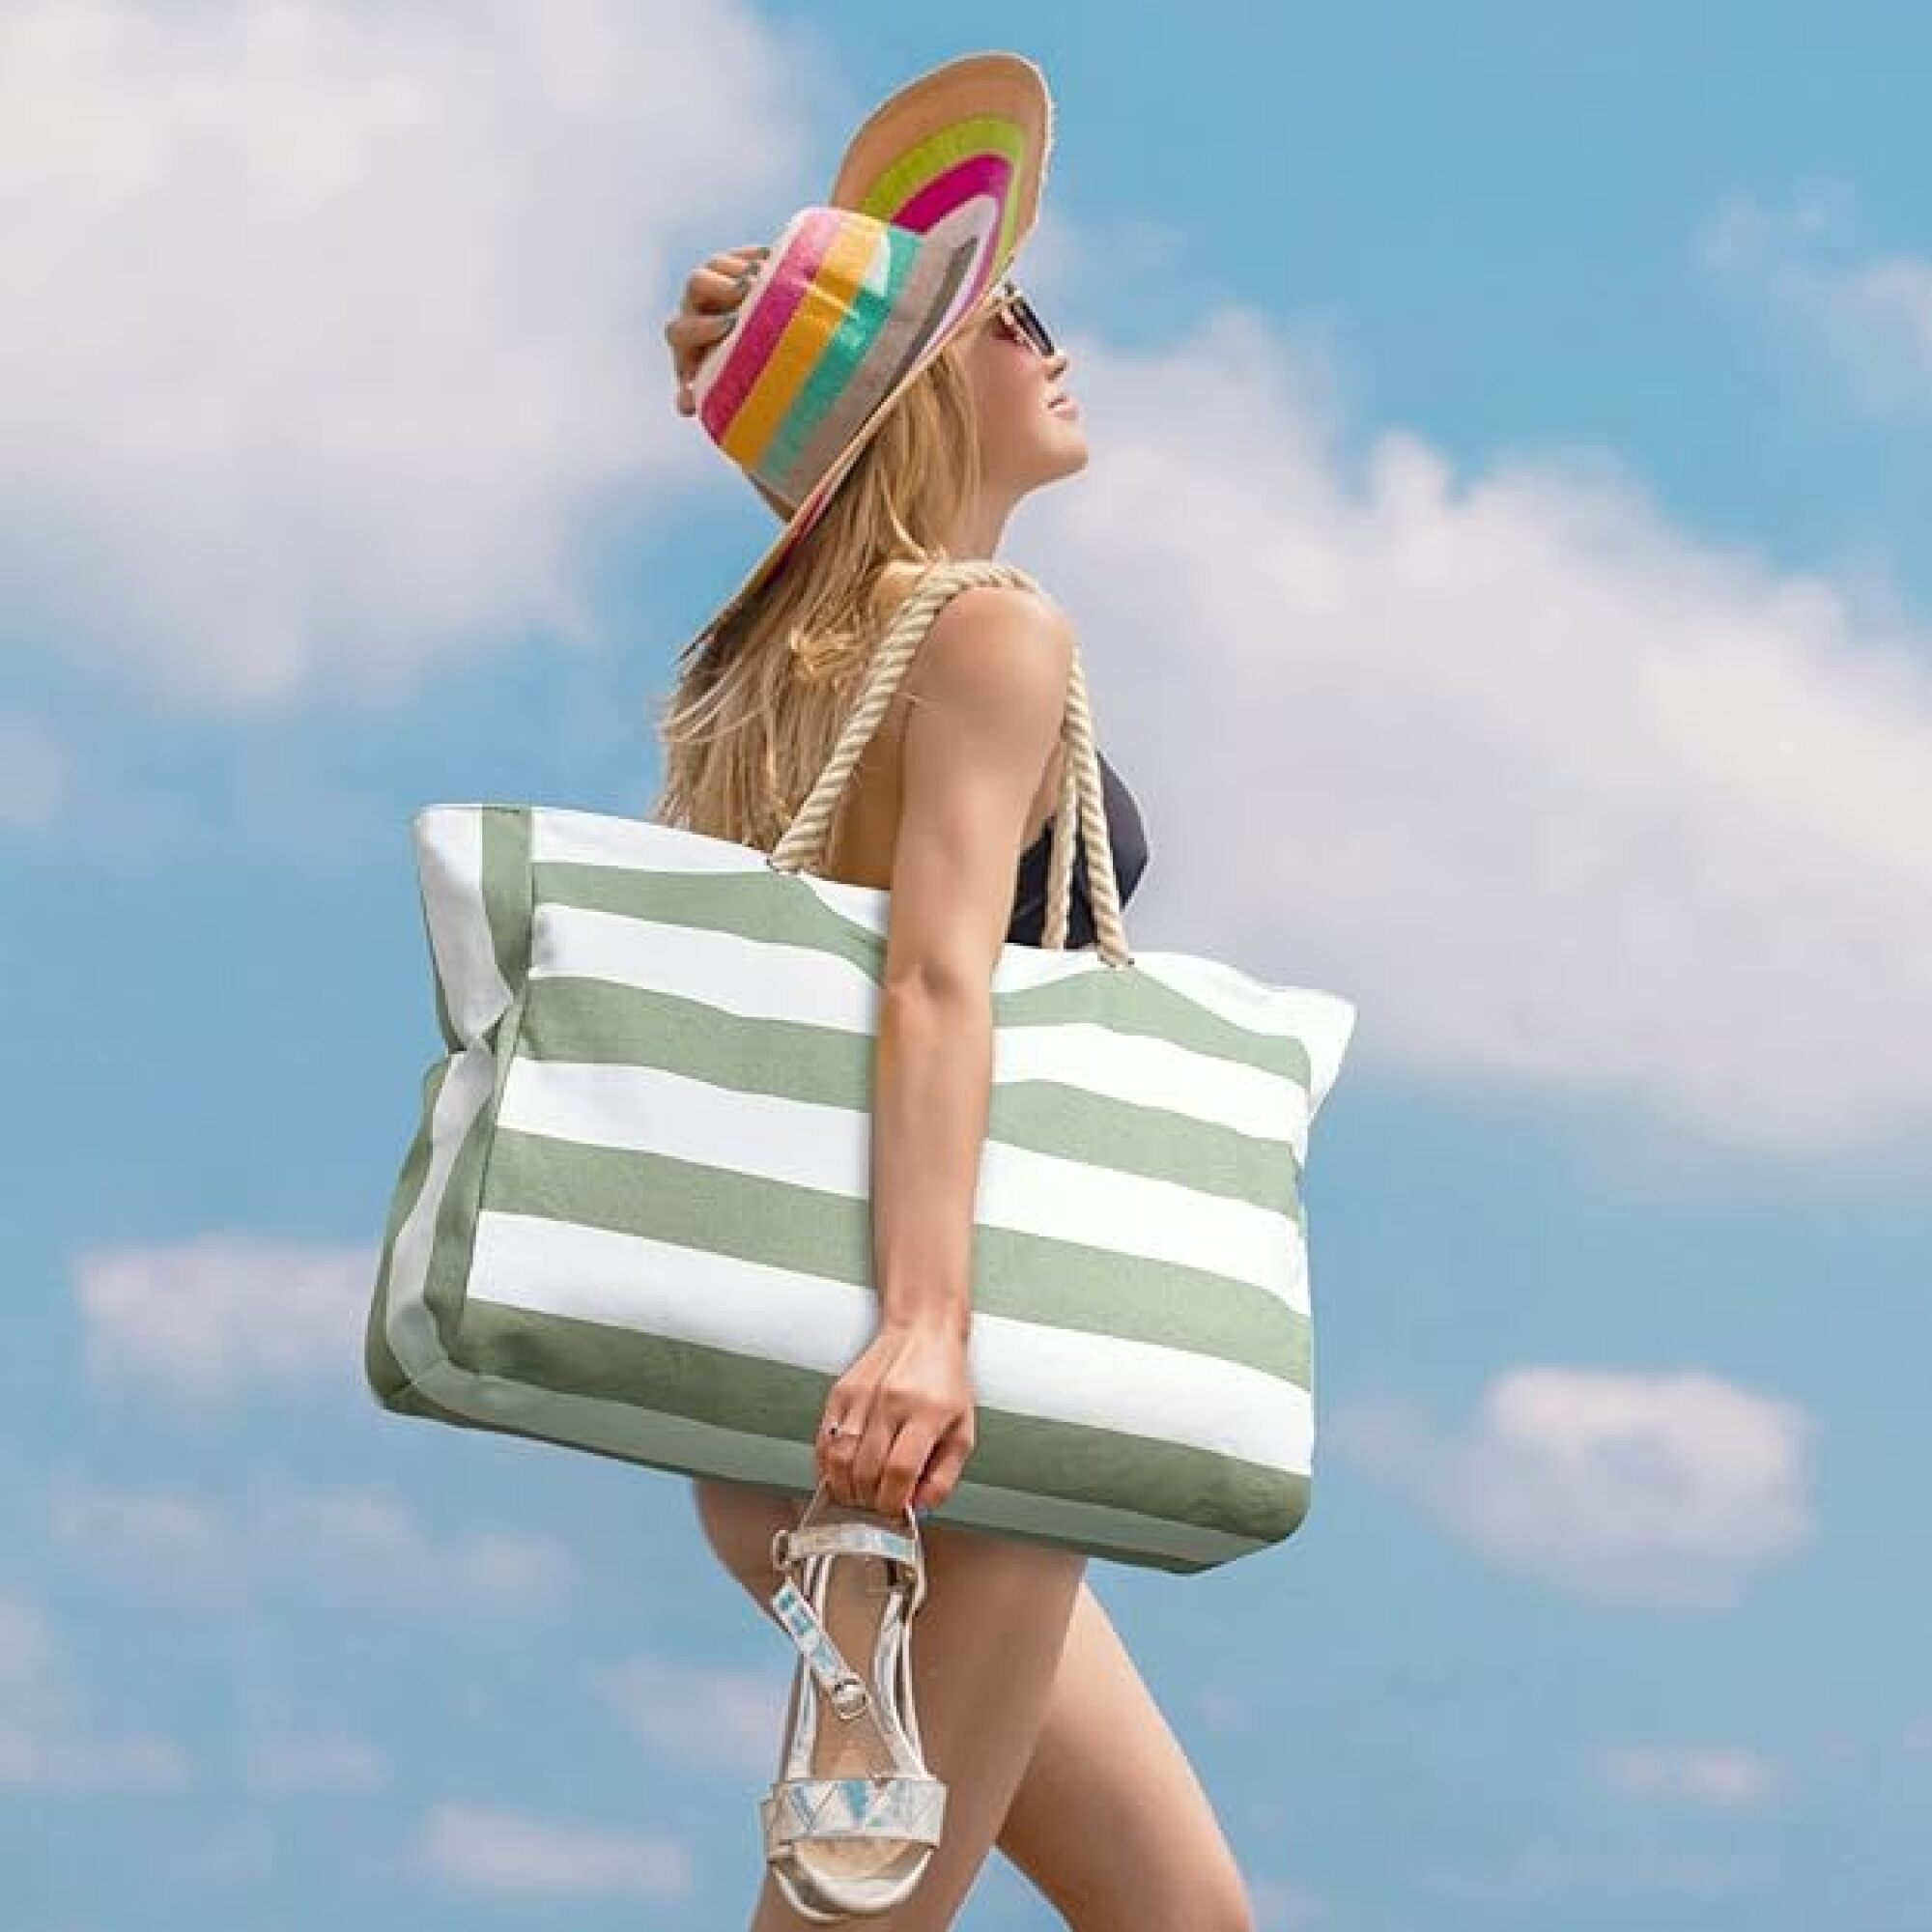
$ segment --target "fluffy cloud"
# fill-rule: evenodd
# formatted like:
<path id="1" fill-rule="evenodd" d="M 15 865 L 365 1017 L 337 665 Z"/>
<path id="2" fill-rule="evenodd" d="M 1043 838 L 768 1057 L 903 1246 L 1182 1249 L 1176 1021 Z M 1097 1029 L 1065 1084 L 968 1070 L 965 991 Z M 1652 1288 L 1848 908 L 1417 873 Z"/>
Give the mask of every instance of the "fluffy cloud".
<path id="1" fill-rule="evenodd" d="M 1598 1900 L 1606 1896 L 1656 1894 L 1666 1897 L 1711 1899 L 1760 1889 L 1773 1882 L 1782 1868 L 1763 1852 L 1659 1848 L 1536 1846 L 1488 1863 L 1438 1869 L 1424 1879 L 1430 1889 L 1444 1896 L 1486 1906 L 1520 1907 L 1555 1900 Z"/>
<path id="2" fill-rule="evenodd" d="M 671 9 L 598 0 L 559 9 L 491 0 L 412 9 L 291 0 L 159 10 L 132 0 L 15 0 L 0 13 L 0 202 L 9 212 L 0 277 L 0 593 L 154 690 L 217 707 L 278 703 L 324 681 L 362 697 L 389 692 L 489 631 L 591 636 L 573 551 L 592 509 L 652 478 L 723 471 L 671 406 L 661 322 L 690 261 L 767 229 L 799 158 L 803 113 L 825 84 L 809 48 L 729 0 Z"/>
<path id="3" fill-rule="evenodd" d="M 493 1532 L 434 1538 L 401 1505 L 387 1496 L 353 1492 L 311 1492 L 264 1479 L 233 1509 L 165 1491 L 119 1491 L 68 1481 L 53 1492 L 51 1513 L 54 1535 L 74 1555 L 147 1594 L 191 1600 L 221 1600 L 255 1579 L 288 1587 L 311 1605 L 322 1595 L 348 1602 L 454 1604 L 469 1608 L 516 1608 L 554 1602 L 571 1574 L 562 1548 L 543 1540 Z"/>
<path id="4" fill-rule="evenodd" d="M 1132 356 L 1076 342 L 1068 384 L 1082 399 L 1094 451 L 1089 471 L 1028 508 L 1025 552 L 1081 625 L 1098 738 L 1146 805 L 1152 862 L 1128 922 L 1139 943 L 1228 956 L 1263 978 L 1330 987 L 1358 1001 L 1357 1058 L 1463 1089 L 1510 1088 L 1641 1106 L 1661 1127 L 1754 1153 L 1818 1154 L 1923 1130 L 1932 1107 L 1932 639 L 1891 632 L 1836 586 L 1701 543 L 1662 517 L 1634 480 L 1600 459 L 1523 457 L 1466 474 L 1416 435 L 1382 433 L 1357 460 L 1343 447 L 1329 392 L 1257 317 L 1227 311 L 1169 352 Z"/>
<path id="5" fill-rule="evenodd" d="M 144 1732 L 105 1732 L 95 1722 L 64 1644 L 44 1611 L 17 1595 L 0 1591 L 0 1789 L 79 1793 L 180 1790 L 189 1781 L 186 1759 L 171 1741 Z"/>
<path id="6" fill-rule="evenodd" d="M 615 1708 L 633 1730 L 679 1763 L 699 1762 L 768 1778 L 773 1776 L 788 1695 L 788 1677 L 784 1672 L 720 1667 L 668 1657 L 639 1656 L 605 1677 L 605 1688 Z"/>
<path id="7" fill-rule="evenodd" d="M 22 713 L 0 713 L 0 833 L 26 833 L 48 829 L 60 821 L 77 794 L 80 779 L 74 755 L 65 739 L 44 720 Z"/>
<path id="8" fill-rule="evenodd" d="M 1671 1607 L 1703 1607 L 1729 1603 L 1749 1574 L 1792 1549 L 1810 1530 L 1805 1453 L 1812 1425 L 1803 1411 L 1704 1374 L 1641 1375 L 1543 1366 L 1513 1371 L 1491 1383 L 1474 1426 L 1459 1435 L 1402 1405 L 1366 1403 L 1337 1413 L 1328 1437 L 1346 1456 L 1420 1495 L 1464 1541 L 1510 1568 L 1593 1598 Z"/>
<path id="9" fill-rule="evenodd" d="M 43 1615 L 21 1598 L 0 1592 L 0 1695 L 11 1699 L 19 1693 L 21 1688 L 37 1680 L 47 1666 L 55 1651 L 53 1634 Z"/>
<path id="10" fill-rule="evenodd" d="M 16 1728 L 0 1727 L 0 1787 L 70 1792 L 138 1791 L 177 1791 L 188 1783 L 187 1764 L 180 1750 L 168 1741 L 145 1734 L 105 1739 L 53 1737 Z"/>
<path id="11" fill-rule="evenodd" d="M 90 1372 L 106 1378 L 119 1375 L 202 1396 L 264 1381 L 310 1377 L 360 1382 L 361 1329 L 373 1295 L 378 1262 L 374 1251 L 358 1246 L 320 1246 L 246 1236 L 212 1235 L 171 1244 L 94 1250 L 80 1255 L 74 1265 L 75 1288 L 86 1327 Z"/>
<path id="12" fill-rule="evenodd" d="M 1734 1747 L 1618 1747 L 1602 1753 L 1599 1771 L 1608 1787 L 1628 1795 L 1683 1801 L 1719 1808 L 1740 1808 L 1760 1804 L 1776 1790 L 1781 1780 L 1776 1767 L 1759 1753 Z"/>
<path id="13" fill-rule="evenodd" d="M 547 1822 L 501 1810 L 450 1804 L 438 1807 L 426 1822 L 415 1851 L 416 1863 L 428 1874 L 468 1889 L 497 1893 L 538 1894 L 559 1897 L 664 1897 L 683 1894 L 692 1889 L 696 1867 L 688 1848 L 672 1840 L 605 1833 Z"/>
<path id="14" fill-rule="evenodd" d="M 1932 259 L 1908 253 L 1857 254 L 1846 244 L 1847 210 L 1832 195 L 1814 193 L 1779 210 L 1742 197 L 1723 206 L 1699 237 L 1701 258 L 1712 271 L 1757 295 L 1775 322 L 1825 350 L 1845 381 L 1848 395 L 1881 412 L 1932 401 Z"/>
<path id="15" fill-rule="evenodd" d="M 221 1594 L 237 1583 L 248 1552 L 244 1542 L 212 1506 L 181 1493 L 118 1492 L 67 1481 L 56 1488 L 50 1499 L 50 1524 L 56 1539 L 90 1564 L 171 1595 Z"/>
<path id="16" fill-rule="evenodd" d="M 364 1741 L 338 1732 L 306 1737 L 292 1737 L 264 1741 L 255 1747 L 249 1757 L 249 1778 L 258 1789 L 279 1793 L 305 1793 L 321 1791 L 367 1792 L 388 1784 L 388 1768 L 378 1751 Z"/>

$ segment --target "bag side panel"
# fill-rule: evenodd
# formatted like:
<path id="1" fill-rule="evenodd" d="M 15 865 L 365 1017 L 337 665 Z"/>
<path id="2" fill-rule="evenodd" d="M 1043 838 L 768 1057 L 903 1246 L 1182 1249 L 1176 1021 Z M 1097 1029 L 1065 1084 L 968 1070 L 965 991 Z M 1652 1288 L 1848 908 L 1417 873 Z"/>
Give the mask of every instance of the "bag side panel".
<path id="1" fill-rule="evenodd" d="M 365 1379 L 378 1403 L 388 1408 L 407 1388 L 411 1378 L 389 1348 L 386 1332 L 396 1236 L 419 1198 L 429 1170 L 433 1121 L 438 1097 L 451 1064 L 446 1057 L 433 1064 L 423 1074 L 418 1121 L 393 1189 L 386 1223 L 382 1236 L 377 1280 L 364 1329 L 363 1365 Z"/>
<path id="2" fill-rule="evenodd" d="M 481 1041 L 513 998 L 514 974 L 506 969 L 518 957 L 514 894 L 505 893 L 503 881 L 486 878 L 486 867 L 500 873 L 505 816 L 519 816 L 514 809 L 453 805 L 429 807 L 417 814 L 412 826 L 420 897 L 436 973 L 443 1023 L 457 1044 Z M 526 923 L 521 951 L 527 952 Z"/>
<path id="3" fill-rule="evenodd" d="M 446 1358 L 461 1361 L 463 1317 L 505 1082 L 512 1066 L 528 987 L 532 895 L 529 810 L 522 807 L 487 807 L 482 809 L 478 854 L 478 888 L 494 964 L 498 980 L 510 992 L 509 1003 L 492 1019 L 482 1041 L 493 1057 L 492 1094 L 464 1140 L 441 1202 L 423 1294 Z"/>

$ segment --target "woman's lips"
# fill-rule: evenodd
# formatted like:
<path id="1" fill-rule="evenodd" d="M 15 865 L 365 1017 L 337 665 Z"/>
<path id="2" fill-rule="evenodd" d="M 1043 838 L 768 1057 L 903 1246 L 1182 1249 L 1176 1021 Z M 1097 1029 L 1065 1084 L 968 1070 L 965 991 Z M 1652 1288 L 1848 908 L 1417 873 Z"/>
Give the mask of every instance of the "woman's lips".
<path id="1" fill-rule="evenodd" d="M 1054 399 L 1047 407 L 1050 412 L 1059 412 L 1077 416 L 1079 412 L 1078 405 L 1072 397 L 1064 395 Z"/>

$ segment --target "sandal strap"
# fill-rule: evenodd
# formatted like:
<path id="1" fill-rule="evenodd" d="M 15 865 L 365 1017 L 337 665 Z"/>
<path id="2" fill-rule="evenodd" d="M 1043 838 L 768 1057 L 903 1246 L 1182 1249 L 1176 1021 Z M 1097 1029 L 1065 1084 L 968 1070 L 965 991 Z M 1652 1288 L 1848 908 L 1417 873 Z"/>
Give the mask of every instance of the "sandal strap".
<path id="1" fill-rule="evenodd" d="M 784 1572 L 813 1556 L 867 1555 L 884 1560 L 898 1569 L 897 1588 L 910 1587 L 914 1608 L 923 1601 L 926 1580 L 920 1549 L 914 1538 L 872 1524 L 849 1520 L 822 1525 L 776 1530 L 772 1540 L 772 1567 Z M 850 1718 L 868 1708 L 870 1698 L 865 1683 L 843 1656 L 808 1599 L 787 1575 L 770 1600 L 783 1627 L 841 1716 Z"/>
<path id="2" fill-rule="evenodd" d="M 864 1679 L 854 1671 L 804 1593 L 787 1577 L 770 1600 L 778 1618 L 839 1716 L 849 1719 L 869 1708 L 872 1696 Z"/>
<path id="3" fill-rule="evenodd" d="M 854 1520 L 802 1528 L 780 1529 L 773 1539 L 774 1565 L 781 1569 L 804 1557 L 825 1553 L 871 1554 L 917 1569 L 921 1561 L 919 1548 L 911 1536 Z"/>
<path id="4" fill-rule="evenodd" d="M 941 1779 L 895 1775 L 870 1777 L 799 1777 L 778 1781 L 758 1800 L 768 1855 L 805 1836 L 813 1840 L 884 1838 L 906 1839 L 937 1846 L 941 1840 L 948 1786 Z"/>

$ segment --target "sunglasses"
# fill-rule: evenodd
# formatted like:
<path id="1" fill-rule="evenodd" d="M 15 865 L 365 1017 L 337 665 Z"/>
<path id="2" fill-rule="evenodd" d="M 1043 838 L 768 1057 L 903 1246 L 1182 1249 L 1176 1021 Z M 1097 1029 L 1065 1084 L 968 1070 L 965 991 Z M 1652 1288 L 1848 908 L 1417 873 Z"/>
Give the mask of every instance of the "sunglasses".
<path id="1" fill-rule="evenodd" d="M 1056 353 L 1053 338 L 1025 296 L 1014 283 L 1002 283 L 996 295 L 989 316 L 1015 339 L 1026 341 L 1043 357 L 1050 357 Z"/>

